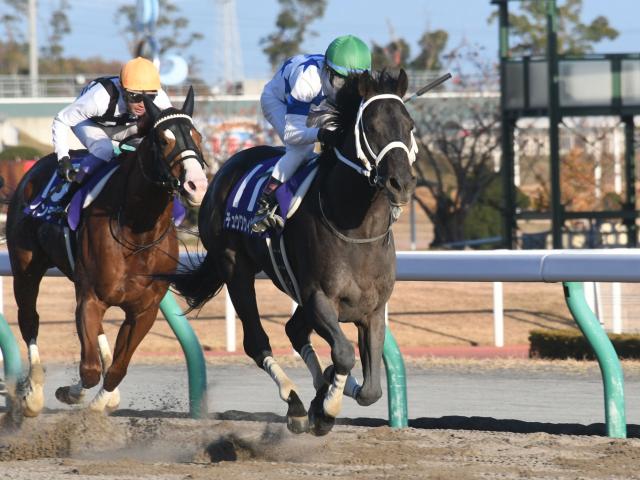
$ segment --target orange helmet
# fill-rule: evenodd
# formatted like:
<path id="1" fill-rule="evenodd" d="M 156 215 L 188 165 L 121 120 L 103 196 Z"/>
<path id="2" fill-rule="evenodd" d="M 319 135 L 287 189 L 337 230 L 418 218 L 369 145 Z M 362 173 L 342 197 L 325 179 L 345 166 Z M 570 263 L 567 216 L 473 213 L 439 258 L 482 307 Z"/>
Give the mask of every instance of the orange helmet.
<path id="1" fill-rule="evenodd" d="M 138 57 L 127 62 L 122 68 L 120 74 L 121 85 L 127 90 L 140 91 L 158 91 L 160 88 L 160 79 L 159 72 L 155 65 L 148 59 L 142 57 Z"/>

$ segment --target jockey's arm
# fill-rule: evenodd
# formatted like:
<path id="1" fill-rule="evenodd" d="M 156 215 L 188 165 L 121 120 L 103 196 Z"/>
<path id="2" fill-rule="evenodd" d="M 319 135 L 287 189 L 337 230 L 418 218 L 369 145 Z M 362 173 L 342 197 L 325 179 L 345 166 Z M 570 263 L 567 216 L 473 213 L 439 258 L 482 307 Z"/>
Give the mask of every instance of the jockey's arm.
<path id="1" fill-rule="evenodd" d="M 318 133 L 318 127 L 307 127 L 307 119 L 311 105 L 314 101 L 319 103 L 322 93 L 322 87 L 320 77 L 318 70 L 314 65 L 304 69 L 291 76 L 290 81 L 292 80 L 291 91 L 286 98 L 286 109 L 284 135 L 283 141 L 287 144 L 298 144 L 296 145 L 315 143 Z"/>
<path id="2" fill-rule="evenodd" d="M 68 132 L 67 127 L 72 128 L 93 117 L 99 116 L 105 113 L 109 103 L 109 94 L 105 89 L 100 86 L 91 89 L 72 103 L 59 112 L 54 119 L 52 127 L 52 138 L 54 149 L 58 159 L 62 158 L 69 155 Z M 95 128 L 93 135 L 92 144 L 88 148 L 92 154 L 106 161 L 107 161 L 113 156 L 113 149 L 110 138 L 100 128 Z"/>

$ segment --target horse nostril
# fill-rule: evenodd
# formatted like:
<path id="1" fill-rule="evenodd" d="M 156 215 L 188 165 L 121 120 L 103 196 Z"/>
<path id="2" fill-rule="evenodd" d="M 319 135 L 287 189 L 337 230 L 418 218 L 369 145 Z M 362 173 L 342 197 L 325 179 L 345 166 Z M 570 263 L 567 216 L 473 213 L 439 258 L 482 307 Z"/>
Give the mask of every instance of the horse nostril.
<path id="1" fill-rule="evenodd" d="M 389 180 L 389 184 L 392 189 L 397 191 L 401 191 L 402 189 L 402 188 L 398 181 L 393 177 L 392 176 Z"/>
<path id="2" fill-rule="evenodd" d="M 188 181 L 185 186 L 188 191 L 194 191 L 196 190 L 196 186 L 194 182 L 192 181 Z"/>

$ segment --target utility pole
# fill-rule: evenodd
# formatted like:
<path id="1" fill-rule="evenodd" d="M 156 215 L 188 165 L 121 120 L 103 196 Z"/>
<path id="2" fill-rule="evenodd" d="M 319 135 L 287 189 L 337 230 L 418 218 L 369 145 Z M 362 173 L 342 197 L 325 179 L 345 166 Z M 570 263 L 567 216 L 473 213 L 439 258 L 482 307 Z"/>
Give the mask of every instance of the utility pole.
<path id="1" fill-rule="evenodd" d="M 556 0 L 546 0 L 547 14 L 547 52 L 548 74 L 548 97 L 550 164 L 551 196 L 552 222 L 552 233 L 553 249 L 562 249 L 562 229 L 564 221 L 563 208 L 561 203 L 560 176 L 559 127 L 560 118 L 559 107 L 559 82 L 557 40 L 557 15 Z"/>
<path id="2" fill-rule="evenodd" d="M 37 0 L 29 0 L 28 3 L 29 29 L 29 72 L 31 88 L 31 96 L 38 96 L 38 79 L 39 75 L 38 68 L 38 53 L 37 30 Z"/>

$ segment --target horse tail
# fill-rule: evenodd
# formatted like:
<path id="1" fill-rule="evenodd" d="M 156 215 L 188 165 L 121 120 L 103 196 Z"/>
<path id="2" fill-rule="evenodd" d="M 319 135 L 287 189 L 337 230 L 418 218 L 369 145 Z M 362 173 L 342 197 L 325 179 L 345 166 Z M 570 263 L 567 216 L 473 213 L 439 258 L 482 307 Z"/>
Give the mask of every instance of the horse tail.
<path id="1" fill-rule="evenodd" d="M 169 281 L 175 291 L 179 294 L 184 297 L 189 307 L 187 313 L 195 309 L 199 309 L 209 300 L 219 293 L 224 285 L 224 282 L 219 273 L 213 255 L 208 252 L 200 264 L 189 267 L 184 266 L 174 274 L 160 276 L 164 279 Z"/>

